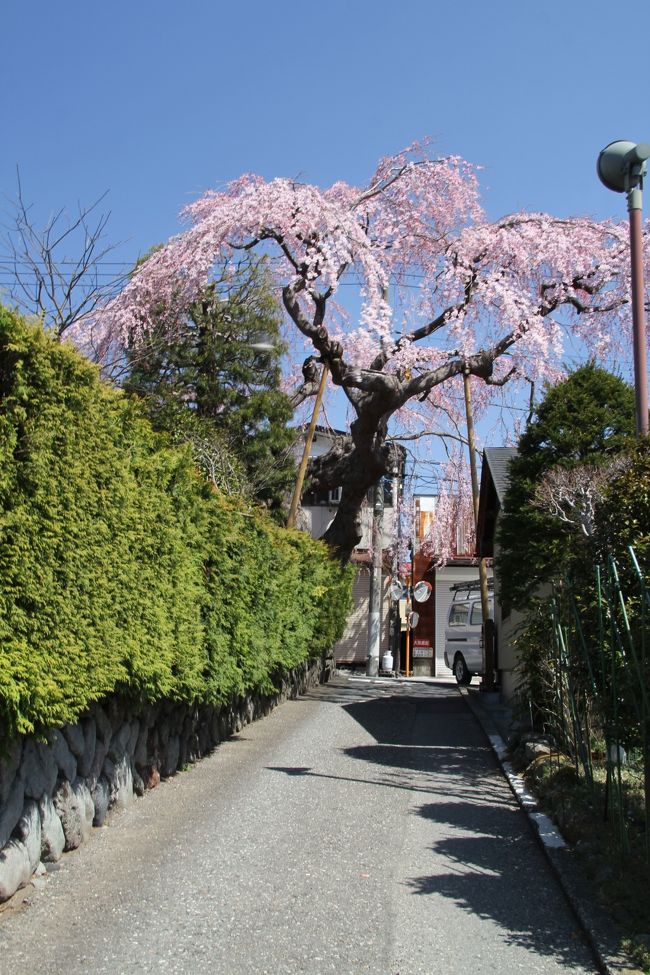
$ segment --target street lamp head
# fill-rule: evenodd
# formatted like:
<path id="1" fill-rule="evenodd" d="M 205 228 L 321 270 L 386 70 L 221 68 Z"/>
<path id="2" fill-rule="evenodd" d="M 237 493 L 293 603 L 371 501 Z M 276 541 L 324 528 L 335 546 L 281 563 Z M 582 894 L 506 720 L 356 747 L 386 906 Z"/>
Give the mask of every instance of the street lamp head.
<path id="1" fill-rule="evenodd" d="M 600 153 L 597 164 L 598 176 L 606 187 L 616 192 L 625 192 L 627 196 L 630 230 L 631 288 L 637 435 L 646 437 L 649 433 L 648 414 L 647 358 L 645 319 L 645 297 L 643 253 L 642 202 L 643 178 L 646 173 L 646 162 L 650 156 L 650 145 L 644 143 L 638 144 L 625 141 L 616 141 L 605 147 Z"/>
<path id="2" fill-rule="evenodd" d="M 639 184 L 646 173 L 646 161 L 650 156 L 650 145 L 644 143 L 636 144 L 630 141 L 620 140 L 611 143 L 604 148 L 599 155 L 597 163 L 597 173 L 602 183 L 608 188 L 616 192 L 628 192 Z"/>

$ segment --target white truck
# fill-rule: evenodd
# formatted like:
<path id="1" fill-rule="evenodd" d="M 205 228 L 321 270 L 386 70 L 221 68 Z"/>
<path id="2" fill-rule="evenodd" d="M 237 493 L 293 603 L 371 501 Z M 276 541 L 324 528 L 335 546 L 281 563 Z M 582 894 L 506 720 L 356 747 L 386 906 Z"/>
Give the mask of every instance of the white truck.
<path id="1" fill-rule="evenodd" d="M 454 593 L 453 601 L 450 605 L 445 633 L 444 662 L 453 672 L 458 684 L 468 685 L 474 675 L 484 675 L 484 651 L 482 633 L 482 612 L 480 584 L 477 580 L 472 582 L 458 584 L 450 588 Z M 491 591 L 489 597 L 489 614 L 493 620 L 493 596 Z"/>

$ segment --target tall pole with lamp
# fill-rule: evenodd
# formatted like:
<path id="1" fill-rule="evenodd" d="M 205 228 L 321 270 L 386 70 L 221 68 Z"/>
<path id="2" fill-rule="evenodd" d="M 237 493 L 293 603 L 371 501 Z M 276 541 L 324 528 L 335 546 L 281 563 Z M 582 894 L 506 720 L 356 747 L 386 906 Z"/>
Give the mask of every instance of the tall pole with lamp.
<path id="1" fill-rule="evenodd" d="M 619 140 L 611 143 L 602 150 L 598 158 L 597 167 L 598 176 L 606 187 L 616 192 L 625 192 L 627 196 L 630 230 L 632 310 L 633 316 L 633 335 L 637 436 L 648 436 L 648 398 L 646 328 L 645 323 L 642 241 L 642 199 L 643 179 L 646 174 L 646 162 L 650 156 L 650 145 Z"/>

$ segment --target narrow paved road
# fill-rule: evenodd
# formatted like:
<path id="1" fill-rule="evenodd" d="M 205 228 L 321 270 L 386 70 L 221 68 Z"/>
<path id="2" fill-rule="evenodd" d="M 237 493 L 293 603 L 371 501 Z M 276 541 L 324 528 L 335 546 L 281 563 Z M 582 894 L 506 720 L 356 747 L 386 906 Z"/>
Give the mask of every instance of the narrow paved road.
<path id="1" fill-rule="evenodd" d="M 0 923 L 0 971 L 55 975 L 166 973 L 226 975 L 417 975 L 465 973 L 594 973 L 597 968 L 471 713 L 454 686 L 381 683 L 338 678 L 334 682 L 280 708 L 217 749 L 212 756 L 149 793 L 94 836 L 84 848 L 68 856 L 27 910 Z"/>

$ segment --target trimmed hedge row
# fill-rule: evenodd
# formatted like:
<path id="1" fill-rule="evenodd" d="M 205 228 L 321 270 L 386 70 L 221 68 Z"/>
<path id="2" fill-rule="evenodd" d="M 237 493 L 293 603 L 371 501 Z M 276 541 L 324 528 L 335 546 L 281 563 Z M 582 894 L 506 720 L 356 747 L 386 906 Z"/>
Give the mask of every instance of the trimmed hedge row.
<path id="1" fill-rule="evenodd" d="M 97 370 L 68 345 L 57 343 L 41 330 L 0 306 L 0 728 L 10 736 L 75 721 L 89 704 L 115 691 L 147 702 L 165 699 L 219 704 L 249 691 L 272 692 L 276 674 L 330 648 L 342 632 L 351 601 L 351 573 L 330 559 L 325 546 L 301 533 L 280 529 L 262 512 L 219 496 L 196 471 L 188 452 L 174 448 L 153 431 L 132 401 L 99 380 Z"/>

